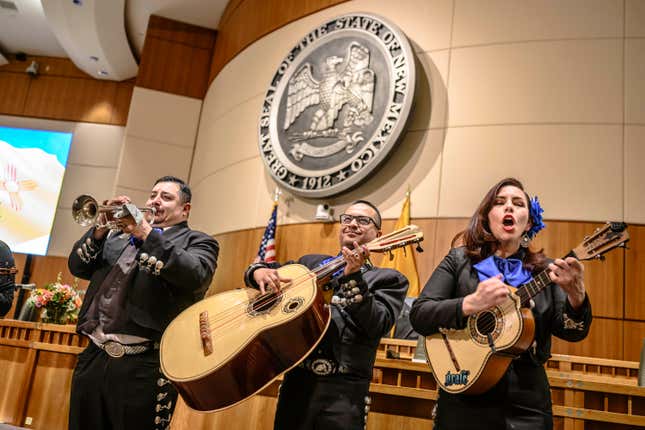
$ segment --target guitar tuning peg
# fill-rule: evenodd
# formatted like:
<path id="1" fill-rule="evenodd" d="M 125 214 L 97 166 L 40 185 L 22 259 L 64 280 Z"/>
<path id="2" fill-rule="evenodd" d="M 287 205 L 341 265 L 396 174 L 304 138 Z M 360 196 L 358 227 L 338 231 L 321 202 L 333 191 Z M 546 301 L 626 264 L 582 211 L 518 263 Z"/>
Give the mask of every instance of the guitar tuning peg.
<path id="1" fill-rule="evenodd" d="M 417 242 L 416 251 L 420 253 L 424 252 L 423 248 L 421 247 L 419 243 L 418 244 Z"/>
<path id="2" fill-rule="evenodd" d="M 389 261 L 392 261 L 394 258 L 394 256 L 391 250 L 388 252 L 389 256 Z"/>
<path id="3" fill-rule="evenodd" d="M 604 255 L 598 255 L 596 258 L 601 261 L 605 261 L 605 259 L 606 259 Z"/>

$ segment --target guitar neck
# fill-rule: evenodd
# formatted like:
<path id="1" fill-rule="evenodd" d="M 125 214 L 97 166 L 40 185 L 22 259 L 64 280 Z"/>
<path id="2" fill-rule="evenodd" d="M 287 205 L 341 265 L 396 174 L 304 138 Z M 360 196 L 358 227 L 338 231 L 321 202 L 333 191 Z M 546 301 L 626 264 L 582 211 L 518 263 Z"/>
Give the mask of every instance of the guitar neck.
<path id="1" fill-rule="evenodd" d="M 341 254 L 321 266 L 313 270 L 313 272 L 316 276 L 318 282 L 325 280 L 332 275 L 346 266 L 346 262 Z M 379 252 L 378 250 L 372 249 L 367 245 L 369 252 Z"/>
<path id="2" fill-rule="evenodd" d="M 318 283 L 328 278 L 338 271 L 345 267 L 346 263 L 342 256 L 338 256 L 331 260 L 325 264 L 317 268 L 312 271 L 315 275 Z"/>
<path id="3" fill-rule="evenodd" d="M 521 286 L 516 291 L 516 293 L 520 298 L 522 306 L 528 306 L 530 299 L 534 297 L 547 287 L 552 282 L 549 276 L 550 269 L 546 268 L 527 283 Z M 572 257 L 577 258 L 576 253 L 572 250 L 565 256 L 562 258 Z"/>
<path id="4" fill-rule="evenodd" d="M 370 253 L 379 253 L 390 252 L 394 249 L 400 248 L 412 244 L 417 244 L 417 251 L 422 252 L 419 242 L 423 239 L 423 233 L 414 225 L 409 225 L 400 229 L 385 235 L 378 237 L 364 245 Z M 325 280 L 346 266 L 346 262 L 341 254 L 321 266 L 312 271 L 316 276 L 318 283 Z"/>

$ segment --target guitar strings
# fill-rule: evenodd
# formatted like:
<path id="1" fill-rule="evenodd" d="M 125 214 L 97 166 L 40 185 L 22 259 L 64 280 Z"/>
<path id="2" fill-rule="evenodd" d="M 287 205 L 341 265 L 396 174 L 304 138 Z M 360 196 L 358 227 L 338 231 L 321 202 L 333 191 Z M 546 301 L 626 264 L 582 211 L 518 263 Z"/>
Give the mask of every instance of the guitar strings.
<path id="1" fill-rule="evenodd" d="M 310 285 L 307 281 L 321 279 L 342 268 L 346 263 L 342 257 L 338 257 L 325 265 L 311 272 L 304 273 L 283 286 L 280 293 L 271 293 L 260 295 L 238 303 L 209 319 L 209 328 L 211 332 L 224 329 L 235 323 L 237 319 L 247 315 L 249 307 L 261 308 L 278 299 L 278 294 L 282 294 L 286 291 L 300 287 Z"/>
<path id="2" fill-rule="evenodd" d="M 225 328 L 236 322 L 236 320 L 244 316 L 248 313 L 249 304 L 253 303 L 256 308 L 260 308 L 277 300 L 277 294 L 273 293 L 254 297 L 249 300 L 243 301 L 234 305 L 230 308 L 219 313 L 213 317 L 208 319 L 208 325 L 211 332 Z M 392 239 L 396 235 L 400 235 L 400 232 L 393 232 L 391 234 L 377 238 L 366 245 L 370 252 L 378 251 L 377 245 L 383 246 L 385 240 L 398 242 L 388 244 L 391 246 L 395 245 L 404 246 L 414 242 L 418 238 L 416 234 L 408 234 L 402 238 Z M 317 279 L 323 279 L 344 267 L 346 263 L 342 256 L 338 256 L 323 266 L 313 270 Z M 302 285 L 304 281 L 311 279 L 311 271 L 285 285 L 281 290 L 283 292 L 292 288 L 296 288 Z M 220 326 L 215 325 L 221 322 Z"/>
<path id="3" fill-rule="evenodd" d="M 278 293 L 270 293 L 253 297 L 251 299 L 236 303 L 213 316 L 208 318 L 208 327 L 211 333 L 235 324 L 236 320 L 248 314 L 249 305 L 252 303 L 255 308 L 261 308 L 270 304 L 278 299 L 278 294 L 283 294 L 284 291 L 306 285 L 305 281 L 314 279 L 312 275 L 316 275 L 315 279 L 322 279 L 334 273 L 345 266 L 346 262 L 341 255 L 322 266 L 306 273 L 285 284 Z M 365 245 L 371 253 L 382 249 L 377 248 L 387 245 L 392 249 L 395 245 L 399 247 L 420 241 L 418 234 L 414 233 L 414 229 L 409 226 L 401 230 L 377 238 Z M 400 237 L 405 232 L 406 236 Z M 391 242 L 386 244 L 385 240 Z"/>
<path id="4" fill-rule="evenodd" d="M 211 318 L 209 318 L 209 326 L 212 326 L 224 320 L 231 315 L 234 319 L 247 314 L 250 306 L 252 306 L 257 309 L 269 305 L 270 303 L 279 299 L 280 295 L 289 290 L 297 288 L 304 285 L 310 285 L 305 281 L 307 281 L 317 278 L 310 273 L 305 274 L 301 275 L 289 282 L 282 285 L 281 290 L 276 293 L 271 292 L 263 294 L 259 294 L 246 300 L 237 303 L 228 309 L 218 313 Z M 240 313 L 234 313 L 242 308 Z M 230 315 L 232 311 L 234 314 Z M 223 323 L 226 324 L 227 320 Z"/>
<path id="5" fill-rule="evenodd" d="M 367 247 L 370 252 L 379 252 L 378 247 L 385 245 L 385 240 L 395 241 L 389 245 L 404 246 L 417 240 L 419 235 L 407 233 L 410 230 L 415 230 L 408 226 L 401 230 L 396 231 L 381 237 L 377 238 L 366 244 Z M 256 300 L 255 304 L 261 307 L 275 300 L 275 294 L 267 294 L 262 296 L 257 296 L 247 301 L 235 304 L 229 310 L 225 309 L 216 316 L 215 320 L 221 316 L 226 316 L 227 311 L 231 311 L 235 312 L 240 306 L 244 306 L 244 311 L 241 315 L 245 315 L 249 304 L 254 300 Z M 344 259 L 340 255 L 325 265 L 313 270 L 321 279 L 334 273 L 345 265 Z M 290 284 L 286 284 L 283 289 L 296 286 L 302 281 L 297 282 L 296 285 L 291 285 L 294 281 Z M 213 318 L 209 318 L 210 327 L 216 322 Z M 406 235 L 397 239 L 392 239 L 397 236 L 401 236 L 404 232 Z M 304 279 L 309 278 L 308 274 L 304 274 Z M 236 318 L 240 315 L 235 315 L 234 318 Z"/>

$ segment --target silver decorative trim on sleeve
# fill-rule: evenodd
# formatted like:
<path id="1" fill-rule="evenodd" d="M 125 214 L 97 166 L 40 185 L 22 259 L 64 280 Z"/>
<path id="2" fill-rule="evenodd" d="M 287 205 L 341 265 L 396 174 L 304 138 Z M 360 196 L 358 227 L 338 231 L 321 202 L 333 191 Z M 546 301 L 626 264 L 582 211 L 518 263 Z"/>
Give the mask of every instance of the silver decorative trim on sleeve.
<path id="1" fill-rule="evenodd" d="M 164 262 L 160 260 L 154 256 L 150 256 L 146 253 L 140 253 L 138 265 L 140 270 L 158 276 L 160 275 L 160 272 L 164 265 Z"/>
<path id="2" fill-rule="evenodd" d="M 95 242 L 91 238 L 87 238 L 83 244 L 77 248 L 76 253 L 83 262 L 87 264 L 96 259 L 99 253 L 100 249 Z"/>
<path id="3" fill-rule="evenodd" d="M 584 325 L 584 321 L 577 322 L 571 318 L 565 313 L 563 315 L 563 324 L 565 329 L 570 330 L 576 330 L 581 331 L 585 330 Z"/>
<path id="4" fill-rule="evenodd" d="M 351 304 L 358 303 L 362 302 L 363 297 L 356 281 L 352 279 L 347 282 L 340 285 L 340 289 L 337 294 L 333 296 L 331 302 L 339 307 L 343 308 Z"/>
<path id="5" fill-rule="evenodd" d="M 153 273 L 155 275 L 160 275 L 160 272 L 164 265 L 163 261 L 157 261 L 155 265 L 155 269 Z"/>

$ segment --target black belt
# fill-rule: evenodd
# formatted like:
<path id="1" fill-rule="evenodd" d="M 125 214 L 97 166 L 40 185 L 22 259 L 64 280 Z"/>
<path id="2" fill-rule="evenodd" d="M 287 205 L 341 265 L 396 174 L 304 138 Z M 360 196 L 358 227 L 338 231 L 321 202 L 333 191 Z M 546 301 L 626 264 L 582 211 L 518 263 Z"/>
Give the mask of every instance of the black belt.
<path id="1" fill-rule="evenodd" d="M 94 342 L 96 346 L 105 351 L 110 356 L 114 358 L 120 358 L 126 355 L 133 355 L 140 354 L 151 349 L 159 350 L 159 343 L 150 341 L 134 344 L 123 344 L 116 341 L 109 340 L 102 344 Z"/>

